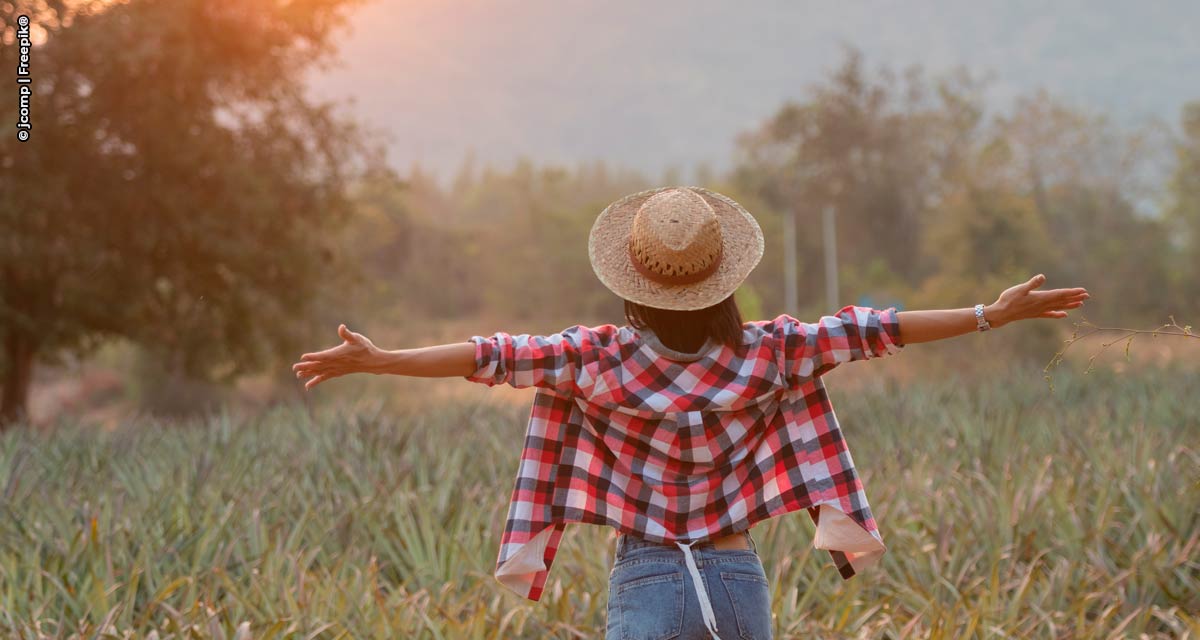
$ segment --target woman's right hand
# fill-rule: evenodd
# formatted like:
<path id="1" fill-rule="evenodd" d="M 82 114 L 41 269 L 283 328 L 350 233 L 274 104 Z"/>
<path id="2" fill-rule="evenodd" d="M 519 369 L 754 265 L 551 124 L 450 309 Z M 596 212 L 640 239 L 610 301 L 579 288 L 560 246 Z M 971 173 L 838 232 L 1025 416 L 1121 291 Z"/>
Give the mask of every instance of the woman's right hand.
<path id="1" fill-rule="evenodd" d="M 295 363 L 292 368 L 296 373 L 297 378 L 312 376 L 305 384 L 305 389 L 310 389 L 317 384 L 331 378 L 351 373 L 374 373 L 381 363 L 382 350 L 375 346 L 366 336 L 349 330 L 345 325 L 341 323 L 338 330 L 339 336 L 344 340 L 343 344 L 319 352 L 302 354 L 300 362 Z"/>
<path id="2" fill-rule="evenodd" d="M 985 318 L 993 328 L 1019 320 L 1039 318 L 1067 318 L 1066 310 L 1081 307 L 1089 295 L 1085 288 L 1079 287 L 1038 291 L 1034 290 L 1046 281 L 1044 274 L 1039 274 L 1025 282 L 1006 289 L 994 303 L 985 309 Z"/>

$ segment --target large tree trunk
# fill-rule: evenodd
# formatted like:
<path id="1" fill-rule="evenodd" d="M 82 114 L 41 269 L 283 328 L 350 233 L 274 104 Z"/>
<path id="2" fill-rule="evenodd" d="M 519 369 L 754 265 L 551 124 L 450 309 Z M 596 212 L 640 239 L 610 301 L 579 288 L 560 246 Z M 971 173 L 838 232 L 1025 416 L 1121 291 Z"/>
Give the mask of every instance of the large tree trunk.
<path id="1" fill-rule="evenodd" d="M 18 421 L 28 418 L 28 400 L 32 377 L 36 344 L 28 335 L 15 331 L 9 331 L 5 336 L 4 345 L 7 367 L 3 374 L 3 388 L 0 400 L 0 431 L 12 426 Z"/>

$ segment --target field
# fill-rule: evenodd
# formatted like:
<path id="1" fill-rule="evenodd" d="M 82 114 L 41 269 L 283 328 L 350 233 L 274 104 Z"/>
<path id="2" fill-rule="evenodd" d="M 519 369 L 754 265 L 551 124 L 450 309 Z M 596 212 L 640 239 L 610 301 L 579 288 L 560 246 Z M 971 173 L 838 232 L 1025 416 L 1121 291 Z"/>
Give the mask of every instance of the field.
<path id="1" fill-rule="evenodd" d="M 541 603 L 528 602 L 504 589 L 491 578 L 528 406 L 470 401 L 435 412 L 359 411 L 344 413 L 280 409 L 250 421 L 221 415 L 192 423 L 131 422 L 113 430 L 67 425 L 51 430 L 18 430 L 0 436 L 0 636 L 7 638 L 590 638 L 602 635 L 613 544 L 609 529 L 587 525 L 569 526 Z M 1053 393 L 1039 376 L 998 370 L 982 381 L 966 377 L 901 386 L 881 380 L 847 392 L 831 385 L 832 398 L 888 548 L 880 566 L 842 582 L 825 552 L 811 549 L 812 521 L 802 512 L 758 524 L 752 531 L 773 588 L 776 638 L 1200 638 L 1200 373 L 1173 368 L 1123 375 L 1107 369 L 1056 375 Z"/>

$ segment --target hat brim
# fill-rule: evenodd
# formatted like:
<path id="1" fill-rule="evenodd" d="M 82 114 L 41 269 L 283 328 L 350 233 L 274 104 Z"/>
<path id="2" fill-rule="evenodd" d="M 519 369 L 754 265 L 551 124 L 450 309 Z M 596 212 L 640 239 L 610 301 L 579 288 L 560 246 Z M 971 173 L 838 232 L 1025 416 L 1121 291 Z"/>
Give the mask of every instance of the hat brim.
<path id="1" fill-rule="evenodd" d="M 692 310 L 705 308 L 720 302 L 732 294 L 761 260 L 764 250 L 764 238 L 760 226 L 751 214 L 730 198 L 701 187 L 684 187 L 703 197 L 713 209 L 720 223 L 723 247 L 721 259 L 715 271 L 708 277 L 697 282 L 683 285 L 669 285 L 654 281 L 640 274 L 632 263 L 627 244 L 634 219 L 643 202 L 657 193 L 681 187 L 662 187 L 625 196 L 606 207 L 595 220 L 589 235 L 588 252 L 593 271 L 606 287 L 621 298 L 650 307 L 677 310 Z"/>

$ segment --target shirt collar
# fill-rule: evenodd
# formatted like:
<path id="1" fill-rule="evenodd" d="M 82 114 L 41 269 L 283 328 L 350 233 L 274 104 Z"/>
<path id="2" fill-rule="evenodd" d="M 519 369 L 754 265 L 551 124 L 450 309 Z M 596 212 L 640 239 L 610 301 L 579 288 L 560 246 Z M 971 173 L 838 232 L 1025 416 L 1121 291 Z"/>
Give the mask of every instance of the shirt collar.
<path id="1" fill-rule="evenodd" d="M 715 344 L 711 336 L 707 338 L 705 343 L 695 352 L 690 352 L 678 351 L 670 348 L 663 344 L 657 335 L 648 327 L 638 330 L 644 343 L 659 354 L 664 356 L 673 360 L 688 362 L 698 360 L 705 354 L 715 346 Z"/>

